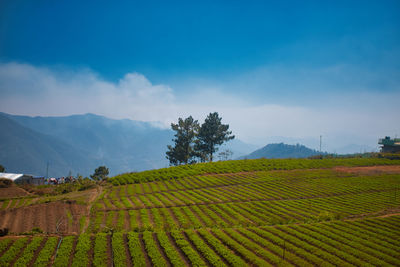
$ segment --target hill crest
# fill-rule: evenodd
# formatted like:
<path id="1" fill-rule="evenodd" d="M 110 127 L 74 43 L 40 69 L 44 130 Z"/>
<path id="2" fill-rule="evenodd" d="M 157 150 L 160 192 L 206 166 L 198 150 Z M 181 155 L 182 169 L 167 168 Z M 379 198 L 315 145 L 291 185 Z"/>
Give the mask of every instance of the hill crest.
<path id="1" fill-rule="evenodd" d="M 272 143 L 274 144 L 269 144 L 245 156 L 238 158 L 241 159 L 247 159 L 270 158 L 274 159 L 283 158 L 306 158 L 312 156 L 322 154 L 326 154 L 309 148 L 305 146 L 300 144 L 292 145 L 281 143 Z"/>

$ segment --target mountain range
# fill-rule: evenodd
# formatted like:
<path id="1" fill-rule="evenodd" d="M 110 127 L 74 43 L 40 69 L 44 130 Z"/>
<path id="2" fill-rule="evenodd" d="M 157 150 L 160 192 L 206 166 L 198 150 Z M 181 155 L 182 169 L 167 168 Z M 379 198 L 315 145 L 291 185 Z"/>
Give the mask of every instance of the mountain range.
<path id="1" fill-rule="evenodd" d="M 0 113 L 0 125 L 2 125 L 0 133 L 0 164 L 6 167 L 6 171 L 47 176 L 66 176 L 71 172 L 74 176 L 78 173 L 84 176 L 89 176 L 98 166 L 103 165 L 108 167 L 111 175 L 128 172 L 159 168 L 168 166 L 168 161 L 165 157 L 167 145 L 172 143 L 173 131 L 156 127 L 153 123 L 135 121 L 126 119 L 122 120 L 116 120 L 93 114 L 76 115 L 61 117 L 36 117 L 13 115 L 5 113 Z M 234 152 L 232 158 L 247 154 L 254 150 L 255 146 L 247 144 L 236 139 L 229 142 L 221 147 L 221 150 L 228 149 Z"/>
<path id="2" fill-rule="evenodd" d="M 35 117 L 15 115 L 0 112 L 0 164 L 4 166 L 7 172 L 23 173 L 53 177 L 65 176 L 70 174 L 88 176 L 99 166 L 104 165 L 109 168 L 111 176 L 121 173 L 167 167 L 169 163 L 165 156 L 168 144 L 172 144 L 174 132 L 169 129 L 163 129 L 152 123 L 136 121 L 127 119 L 117 120 L 93 114 L 74 115 L 61 117 Z M 282 143 L 273 143 L 260 148 L 235 139 L 221 146 L 219 151 L 229 150 L 233 152 L 231 159 L 281 158 L 304 158 L 321 153 L 302 145 L 290 145 Z M 218 151 L 215 158 L 219 160 Z"/>

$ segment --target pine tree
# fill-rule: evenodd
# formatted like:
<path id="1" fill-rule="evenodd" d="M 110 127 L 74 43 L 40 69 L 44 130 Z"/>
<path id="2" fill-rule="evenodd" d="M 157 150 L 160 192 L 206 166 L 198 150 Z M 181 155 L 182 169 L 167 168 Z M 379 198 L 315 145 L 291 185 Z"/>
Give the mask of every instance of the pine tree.
<path id="1" fill-rule="evenodd" d="M 175 138 L 171 141 L 174 141 L 174 146 L 168 145 L 168 150 L 166 153 L 166 158 L 169 159 L 171 165 L 175 165 L 186 164 L 195 162 L 194 158 L 195 158 L 197 154 L 194 150 L 194 141 L 197 133 L 199 129 L 198 121 L 193 119 L 191 115 L 185 119 L 179 118 L 177 124 L 172 123 L 171 127 L 175 132 Z"/>
<path id="2" fill-rule="evenodd" d="M 235 135 L 231 135 L 233 131 L 229 131 L 229 125 L 221 123 L 222 118 L 220 118 L 217 112 L 209 114 L 200 128 L 197 137 L 195 149 L 199 158 L 203 161 L 209 160 L 211 163 L 213 160 L 213 154 L 218 151 L 218 146 L 222 145 L 225 142 L 234 139 Z"/>

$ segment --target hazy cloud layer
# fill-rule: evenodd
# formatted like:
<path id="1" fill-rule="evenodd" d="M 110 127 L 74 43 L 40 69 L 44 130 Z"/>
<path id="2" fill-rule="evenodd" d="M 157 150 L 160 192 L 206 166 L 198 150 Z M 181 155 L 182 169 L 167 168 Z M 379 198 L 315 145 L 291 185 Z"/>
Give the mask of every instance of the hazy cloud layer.
<path id="1" fill-rule="evenodd" d="M 190 94 L 178 95 L 167 85 L 160 84 L 155 85 L 140 73 L 128 73 L 116 83 L 106 81 L 89 69 L 81 69 L 73 70 L 60 67 L 49 68 L 17 63 L 2 63 L 0 67 L 0 111 L 14 114 L 29 115 L 54 116 L 88 113 L 93 113 L 115 118 L 127 118 L 135 120 L 160 122 L 165 128 L 179 117 L 191 115 L 202 121 L 209 112 L 218 111 L 223 118 L 224 122 L 229 124 L 238 138 L 247 142 L 261 145 L 281 138 L 282 141 L 293 142 L 300 141 L 314 148 L 318 146 L 319 135 L 324 135 L 324 148 L 333 151 L 338 148 L 350 144 L 366 145 L 376 147 L 377 138 L 386 135 L 400 134 L 399 105 L 396 104 L 400 94 L 396 88 L 382 92 L 378 90 L 363 91 L 359 88 L 353 92 L 344 92 L 332 93 L 327 105 L 295 104 L 282 103 L 272 101 L 267 98 L 255 101 L 227 91 L 221 83 L 216 86 L 193 85 L 194 91 Z M 346 105 L 335 105 L 335 101 L 345 101 Z M 241 80 L 243 84 L 250 80 L 247 76 Z M 253 79 L 259 79 L 260 74 Z M 283 92 L 290 97 L 289 92 Z"/>

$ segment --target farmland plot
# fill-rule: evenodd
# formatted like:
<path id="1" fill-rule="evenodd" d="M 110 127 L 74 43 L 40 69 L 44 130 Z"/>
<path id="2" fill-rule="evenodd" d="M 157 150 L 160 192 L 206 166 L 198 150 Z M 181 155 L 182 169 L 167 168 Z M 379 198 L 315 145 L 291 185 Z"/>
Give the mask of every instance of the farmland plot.
<path id="1" fill-rule="evenodd" d="M 68 266 L 68 261 L 74 266 L 109 266 L 108 255 L 112 255 L 112 260 L 115 266 L 178 266 L 245 266 L 249 265 L 264 266 L 334 266 L 364 266 L 368 265 L 381 266 L 400 266 L 400 234 L 399 229 L 400 215 L 382 218 L 368 218 L 346 221 L 337 221 L 306 224 L 253 227 L 215 228 L 204 228 L 197 230 L 177 230 L 170 232 L 160 232 L 156 233 L 147 231 L 142 233 L 133 232 L 108 234 L 100 233 L 91 237 L 85 234 L 79 236 L 75 248 L 72 244 L 77 237 L 73 236 L 65 237 L 55 259 L 58 237 L 50 237 L 46 240 L 42 237 L 10 239 L 1 239 L 0 246 L 5 248 L 0 257 L 1 266 L 24 266 L 28 263 L 33 263 L 33 266 L 46 266 L 52 262 L 57 266 Z M 60 249 L 66 252 L 60 255 Z M 90 251 L 94 251 L 92 257 Z M 36 255 L 36 261 L 32 261 Z"/>
<path id="2" fill-rule="evenodd" d="M 385 172 L 387 166 L 400 162 L 381 159 L 350 159 L 322 161 L 296 160 L 270 161 L 265 160 L 228 162 L 209 164 L 207 169 L 202 165 L 187 166 L 120 176 L 110 184 L 103 185 L 90 205 L 58 210 L 66 214 L 55 220 L 48 220 L 52 227 L 47 226 L 43 234 L 22 236 L 12 231 L 13 237 L 0 237 L 0 266 L 207 266 L 400 266 L 400 168 L 391 168 L 391 172 Z M 9 225 L 25 214 L 20 211 L 27 209 L 26 218 L 34 214 L 26 208 L 26 199 L 3 200 L 0 204 L 1 212 L 9 215 L 0 220 L 0 228 Z M 351 166 L 370 166 L 379 163 L 379 172 Z M 63 235 L 54 231 L 56 221 L 60 223 Z M 17 221 L 13 229 L 22 229 L 23 222 Z M 47 219 L 41 218 L 41 226 Z M 340 164 L 347 167 L 334 167 Z M 19 215 L 13 218 L 10 214 Z"/>

